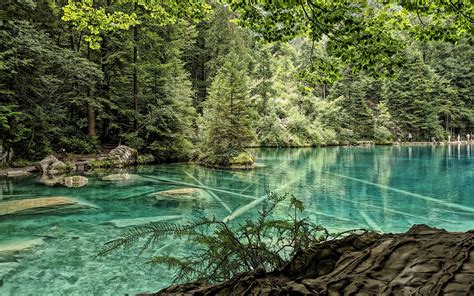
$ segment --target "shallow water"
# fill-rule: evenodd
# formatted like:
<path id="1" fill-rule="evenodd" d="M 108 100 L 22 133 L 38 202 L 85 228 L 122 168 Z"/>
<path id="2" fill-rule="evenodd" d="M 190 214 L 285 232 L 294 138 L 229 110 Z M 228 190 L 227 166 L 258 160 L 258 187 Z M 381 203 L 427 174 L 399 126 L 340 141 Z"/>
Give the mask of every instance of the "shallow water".
<path id="1" fill-rule="evenodd" d="M 155 254 L 185 254 L 188 247 L 184 241 L 163 240 L 141 257 L 137 257 L 135 251 L 114 253 L 104 258 L 93 257 L 104 243 L 119 236 L 127 228 L 118 228 L 110 220 L 173 216 L 173 222 L 185 222 L 199 215 L 223 219 L 242 207 L 264 196 L 267 188 L 281 193 L 288 192 L 303 200 L 308 214 L 314 220 L 333 231 L 357 228 L 368 228 L 383 232 L 405 232 L 412 224 L 423 223 L 453 231 L 463 231 L 474 229 L 474 186 L 473 145 L 451 145 L 436 147 L 343 147 L 287 149 L 255 149 L 259 167 L 251 171 L 231 171 L 208 169 L 189 164 L 160 165 L 136 168 L 132 173 L 139 175 L 137 179 L 123 182 L 101 181 L 101 174 L 88 174 L 89 184 L 83 188 L 47 187 L 37 182 L 38 177 L 0 179 L 0 201 L 52 196 L 67 196 L 95 205 L 96 209 L 31 215 L 13 215 L 0 217 L 0 295 L 112 295 L 142 292 L 156 292 L 171 282 L 172 274 L 164 268 L 145 264 L 146 259 Z M 210 187 L 214 194 L 202 200 L 181 201 L 171 200 L 156 200 L 152 193 L 169 189 L 186 187 L 185 183 Z M 1 251 L 8 245 L 28 244 L 32 239 L 35 247 L 15 253 Z M 231 223 L 235 223 L 256 215 L 257 206 L 245 211 Z M 286 215 L 287 206 L 283 205 L 276 209 L 275 216 Z M 181 182 L 179 186 L 163 182 L 164 179 Z M 124 220 L 130 224 L 136 220 Z"/>

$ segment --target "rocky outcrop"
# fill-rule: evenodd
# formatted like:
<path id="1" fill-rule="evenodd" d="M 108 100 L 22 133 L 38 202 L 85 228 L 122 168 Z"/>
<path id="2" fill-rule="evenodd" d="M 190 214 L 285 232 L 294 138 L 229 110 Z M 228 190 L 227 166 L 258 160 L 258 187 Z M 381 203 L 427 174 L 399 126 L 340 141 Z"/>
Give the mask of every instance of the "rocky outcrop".
<path id="1" fill-rule="evenodd" d="M 119 145 L 111 151 L 107 157 L 107 161 L 111 162 L 113 163 L 115 167 L 124 167 L 136 164 L 137 162 L 137 157 L 138 155 L 137 150 L 134 149 L 124 145 Z"/>
<path id="2" fill-rule="evenodd" d="M 405 234 L 386 234 L 366 233 L 362 235 L 351 235 L 342 239 L 325 242 L 310 250 L 301 251 L 281 270 L 268 273 L 257 271 L 237 275 L 229 281 L 215 285 L 209 285 L 194 283 L 169 287 L 161 291 L 155 295 L 330 295 L 474 295 L 474 231 L 463 233 L 452 233 L 422 225 L 415 225 Z"/>
<path id="3" fill-rule="evenodd" d="M 44 174 L 48 174 L 52 175 L 59 174 L 71 171 L 73 167 L 67 165 L 63 162 L 58 160 L 55 156 L 51 155 L 49 156 L 48 156 L 42 160 L 37 164 L 37 168 L 40 172 Z"/>
<path id="4" fill-rule="evenodd" d="M 78 201 L 71 198 L 58 196 L 60 197 L 45 197 L 29 199 L 15 200 L 3 202 L 0 202 L 0 216 L 6 215 L 17 214 L 37 214 L 47 212 L 56 211 L 60 211 L 72 209 L 90 208 L 92 205 L 83 204 Z"/>
<path id="5" fill-rule="evenodd" d="M 137 164 L 137 160 L 138 154 L 137 150 L 124 145 L 120 145 L 115 148 L 111 150 L 109 154 L 106 157 L 93 160 L 85 164 L 85 169 L 104 168 L 122 168 Z"/>
<path id="6" fill-rule="evenodd" d="M 46 157 L 37 164 L 37 167 L 40 172 L 46 173 L 52 164 L 59 161 L 55 156 L 51 155 Z"/>

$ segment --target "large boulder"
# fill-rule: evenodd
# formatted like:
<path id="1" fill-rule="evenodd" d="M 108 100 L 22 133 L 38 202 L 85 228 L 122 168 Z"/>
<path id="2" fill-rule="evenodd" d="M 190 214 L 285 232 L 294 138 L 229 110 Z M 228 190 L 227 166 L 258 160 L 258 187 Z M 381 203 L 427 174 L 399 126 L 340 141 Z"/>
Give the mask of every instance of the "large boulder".
<path id="1" fill-rule="evenodd" d="M 120 145 L 115 148 L 105 157 L 98 158 L 88 162 L 84 166 L 85 169 L 106 168 L 122 168 L 137 164 L 137 160 L 138 154 L 137 150 L 124 145 Z"/>
<path id="2" fill-rule="evenodd" d="M 39 171 L 46 174 L 54 162 L 55 163 L 59 161 L 55 156 L 51 155 L 44 158 L 44 159 L 39 162 L 38 161 L 37 167 Z"/>
<path id="3" fill-rule="evenodd" d="M 73 168 L 67 165 L 63 162 L 58 160 L 55 156 L 51 155 L 45 158 L 39 162 L 36 166 L 39 171 L 44 174 L 48 174 L 52 175 L 64 173 L 69 171 Z"/>
<path id="4" fill-rule="evenodd" d="M 109 155 L 108 155 L 106 160 L 112 163 L 114 167 L 124 167 L 136 164 L 137 162 L 137 157 L 138 155 L 137 150 L 134 149 L 124 145 L 120 145 L 110 151 Z"/>

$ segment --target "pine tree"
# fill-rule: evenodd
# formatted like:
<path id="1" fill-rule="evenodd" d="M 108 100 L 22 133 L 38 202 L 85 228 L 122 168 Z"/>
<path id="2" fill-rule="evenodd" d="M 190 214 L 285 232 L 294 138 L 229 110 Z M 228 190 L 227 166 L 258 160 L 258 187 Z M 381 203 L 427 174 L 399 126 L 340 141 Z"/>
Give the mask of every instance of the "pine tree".
<path id="1" fill-rule="evenodd" d="M 240 165 L 249 165 L 253 163 L 253 159 L 245 150 L 246 145 L 250 144 L 255 136 L 252 128 L 250 102 L 249 98 L 248 79 L 246 72 L 246 64 L 239 59 L 239 55 L 235 51 L 228 54 L 226 61 L 222 67 L 218 72 L 210 88 L 209 98 L 204 104 L 204 110 L 201 125 L 202 133 L 201 138 L 199 159 L 201 163 L 209 165 L 225 166 Z"/>
<path id="2" fill-rule="evenodd" d="M 439 139 L 445 138 L 439 120 L 441 102 L 447 97 L 445 92 L 449 89 L 447 81 L 438 76 L 430 67 L 419 60 L 414 60 L 408 60 L 406 64 L 397 74 L 396 79 L 387 80 L 384 86 L 384 96 L 387 101 L 389 111 L 397 125 L 400 129 L 402 138 L 409 132 L 413 134 L 415 139 L 423 141 L 429 141 L 433 136 Z"/>
<path id="3" fill-rule="evenodd" d="M 361 74 L 357 75 L 346 73 L 344 77 L 333 86 L 331 95 L 334 97 L 341 97 L 340 104 L 342 108 L 347 114 L 346 120 L 342 123 L 344 127 L 353 130 L 355 139 L 373 139 L 373 128 L 374 126 L 373 113 L 369 106 L 368 88 L 371 83 L 371 79 Z"/>

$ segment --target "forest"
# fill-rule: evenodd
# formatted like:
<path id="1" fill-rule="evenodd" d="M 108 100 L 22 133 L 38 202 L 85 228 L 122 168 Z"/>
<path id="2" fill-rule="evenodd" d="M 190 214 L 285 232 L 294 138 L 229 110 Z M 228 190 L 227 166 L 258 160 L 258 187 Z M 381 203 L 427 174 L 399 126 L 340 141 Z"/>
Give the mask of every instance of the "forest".
<path id="1" fill-rule="evenodd" d="M 473 8 L 469 1 L 435 1 L 425 4 L 391 1 L 189 1 L 103 0 L 13 0 L 0 3 L 0 142 L 2 163 L 37 160 L 58 151 L 74 154 L 95 154 L 105 145 L 125 144 L 160 162 L 193 160 L 212 165 L 226 165 L 236 159 L 242 163 L 253 162 L 244 152 L 247 147 L 296 147 L 352 144 L 358 141 L 372 141 L 378 144 L 389 144 L 398 140 L 405 141 L 409 132 L 416 141 L 446 140 L 449 135 L 465 135 L 473 130 L 474 116 L 473 68 L 474 54 L 472 35 Z"/>

